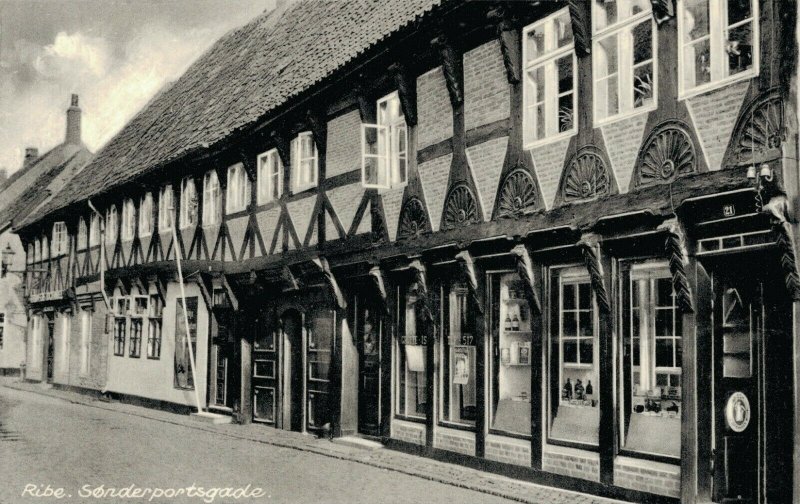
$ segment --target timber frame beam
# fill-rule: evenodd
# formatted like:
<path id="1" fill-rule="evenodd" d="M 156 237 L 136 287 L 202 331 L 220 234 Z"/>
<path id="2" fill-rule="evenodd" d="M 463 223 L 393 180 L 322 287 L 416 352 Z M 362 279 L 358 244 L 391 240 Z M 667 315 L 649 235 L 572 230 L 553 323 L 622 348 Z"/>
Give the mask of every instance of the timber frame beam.
<path id="1" fill-rule="evenodd" d="M 318 268 L 325 278 L 333 296 L 335 303 L 339 309 L 344 310 L 347 308 L 347 302 L 343 293 L 340 288 L 337 280 L 331 269 L 326 257 L 320 256 L 312 259 L 312 263 Z"/>
<path id="2" fill-rule="evenodd" d="M 683 313 L 693 313 L 694 309 L 693 296 L 686 269 L 687 269 L 688 263 L 684 233 L 676 219 L 670 219 L 659 226 L 658 230 L 666 232 L 665 249 L 669 262 L 669 266 L 672 277 L 672 281 L 673 289 L 676 295 L 678 305 Z"/>
<path id="3" fill-rule="evenodd" d="M 598 305 L 603 312 L 611 313 L 611 305 L 609 295 L 606 286 L 607 278 L 601 262 L 601 250 L 600 241 L 598 235 L 591 233 L 584 233 L 577 245 L 584 259 L 585 264 L 590 276 L 592 288 L 595 294 Z"/>

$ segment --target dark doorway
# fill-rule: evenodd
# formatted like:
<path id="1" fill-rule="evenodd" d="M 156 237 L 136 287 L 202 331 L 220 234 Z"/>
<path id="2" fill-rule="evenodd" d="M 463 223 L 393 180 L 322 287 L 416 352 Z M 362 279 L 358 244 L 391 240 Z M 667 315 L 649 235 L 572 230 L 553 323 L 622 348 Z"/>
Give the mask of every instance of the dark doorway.
<path id="1" fill-rule="evenodd" d="M 46 367 L 46 379 L 48 383 L 53 383 L 54 367 L 54 322 L 53 318 L 48 318 L 47 327 L 47 344 Z"/>
<path id="2" fill-rule="evenodd" d="M 304 379 L 303 356 L 304 350 L 303 345 L 302 316 L 297 310 L 291 309 L 282 314 L 281 321 L 284 350 L 284 371 L 283 375 L 286 379 L 283 392 L 284 398 L 283 427 L 294 431 L 303 432 Z"/>
<path id="3" fill-rule="evenodd" d="M 382 321 L 377 307 L 366 304 L 362 306 L 357 306 L 357 340 L 359 356 L 358 420 L 358 431 L 363 434 L 374 436 L 380 435 L 380 365 Z"/>
<path id="4" fill-rule="evenodd" d="M 254 332 L 252 377 L 253 395 L 253 413 L 254 421 L 280 426 L 281 422 L 280 389 L 281 378 L 280 365 L 280 339 L 275 325 L 270 319 L 267 313 L 262 313 L 254 319 L 252 328 Z"/>

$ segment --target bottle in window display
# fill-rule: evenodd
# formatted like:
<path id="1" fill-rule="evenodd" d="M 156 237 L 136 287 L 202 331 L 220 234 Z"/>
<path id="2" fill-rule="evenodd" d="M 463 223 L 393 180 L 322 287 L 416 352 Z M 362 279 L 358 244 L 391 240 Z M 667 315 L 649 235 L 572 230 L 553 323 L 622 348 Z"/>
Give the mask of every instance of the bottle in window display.
<path id="1" fill-rule="evenodd" d="M 511 331 L 512 329 L 512 321 L 508 313 L 507 314 L 504 323 L 504 330 L 507 331 Z"/>
<path id="2" fill-rule="evenodd" d="M 518 317 L 516 313 L 514 315 L 511 322 L 511 330 L 514 331 L 519 331 L 520 327 L 520 322 Z"/>
<path id="3" fill-rule="evenodd" d="M 577 379 L 574 388 L 574 394 L 576 399 L 582 402 L 585 398 L 585 390 L 583 385 L 581 379 Z"/>
<path id="4" fill-rule="evenodd" d="M 567 380 L 562 390 L 562 399 L 567 400 L 571 400 L 571 399 L 573 395 L 573 389 L 572 384 L 570 378 L 567 378 Z"/>

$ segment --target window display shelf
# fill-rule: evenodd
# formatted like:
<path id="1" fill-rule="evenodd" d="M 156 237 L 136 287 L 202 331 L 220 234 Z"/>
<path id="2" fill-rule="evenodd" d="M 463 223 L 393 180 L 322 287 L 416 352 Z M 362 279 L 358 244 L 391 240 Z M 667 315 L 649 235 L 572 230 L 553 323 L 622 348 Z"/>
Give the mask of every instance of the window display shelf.
<path id="1" fill-rule="evenodd" d="M 513 337 L 525 338 L 529 339 L 532 335 L 532 331 L 528 330 L 503 330 L 502 332 L 504 336 Z"/>
<path id="2" fill-rule="evenodd" d="M 528 299 L 522 298 L 507 298 L 502 301 L 507 305 L 528 305 L 529 303 Z"/>

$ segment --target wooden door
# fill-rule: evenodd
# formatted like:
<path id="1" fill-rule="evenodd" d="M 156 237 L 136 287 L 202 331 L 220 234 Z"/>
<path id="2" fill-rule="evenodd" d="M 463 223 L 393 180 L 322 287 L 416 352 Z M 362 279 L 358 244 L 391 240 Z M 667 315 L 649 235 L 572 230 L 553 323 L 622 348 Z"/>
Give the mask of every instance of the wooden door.
<path id="1" fill-rule="evenodd" d="M 255 333 L 253 349 L 252 383 L 253 391 L 253 421 L 279 426 L 280 420 L 280 382 L 281 378 L 280 369 L 280 345 L 274 325 L 270 324 L 268 318 L 265 314 L 257 318 L 253 329 Z"/>
<path id="2" fill-rule="evenodd" d="M 380 420 L 381 416 L 380 403 L 380 375 L 381 365 L 380 356 L 381 352 L 380 345 L 381 340 L 382 320 L 376 307 L 363 307 L 359 306 L 357 310 L 357 333 L 359 357 L 358 423 L 358 429 L 360 433 L 374 436 L 380 435 Z"/>
<path id="3" fill-rule="evenodd" d="M 49 317 L 47 325 L 47 343 L 46 366 L 46 379 L 48 383 L 52 383 L 54 374 L 54 320 Z"/>

